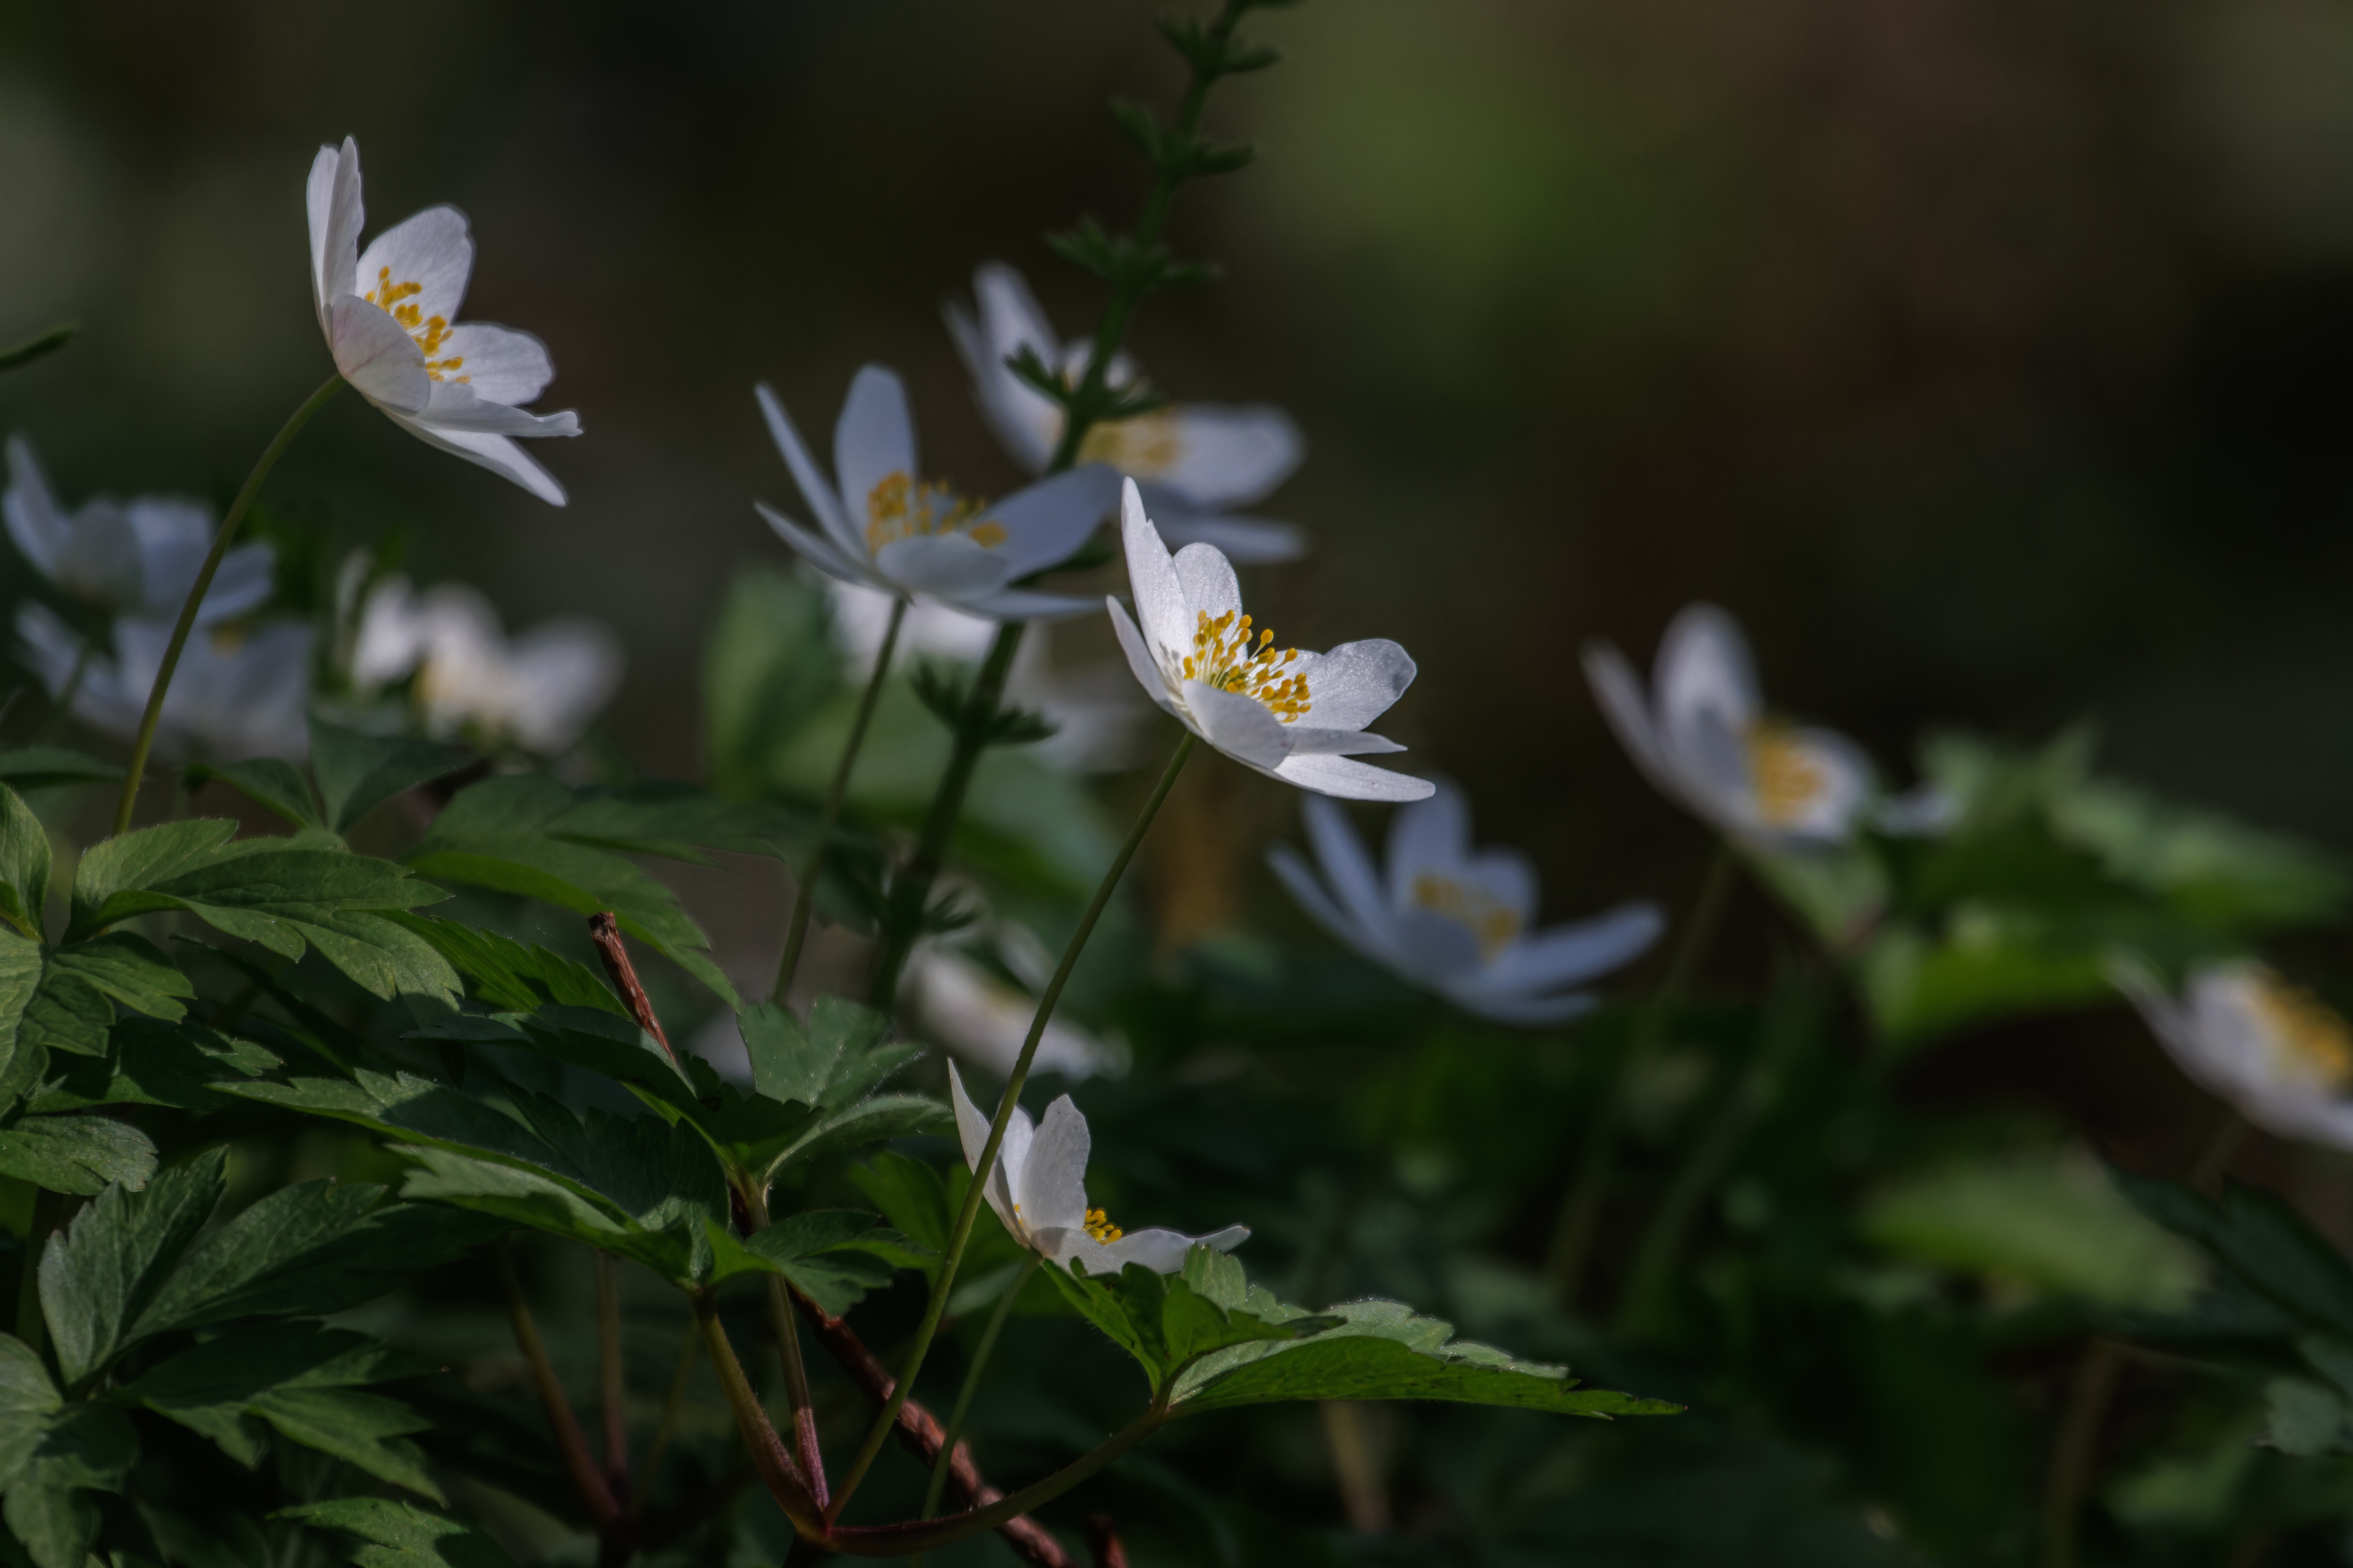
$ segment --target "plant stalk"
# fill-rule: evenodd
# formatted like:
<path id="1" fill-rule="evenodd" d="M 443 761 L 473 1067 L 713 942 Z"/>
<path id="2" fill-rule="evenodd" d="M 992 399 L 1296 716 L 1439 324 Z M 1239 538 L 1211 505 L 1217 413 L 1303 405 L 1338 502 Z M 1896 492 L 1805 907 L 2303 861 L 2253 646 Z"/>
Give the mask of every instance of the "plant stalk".
<path id="1" fill-rule="evenodd" d="M 1716 924 L 1733 878 L 1736 859 L 1728 844 L 1720 837 L 1715 843 L 1693 904 L 1660 984 L 1641 1014 L 1587 1132 L 1576 1175 L 1564 1199 L 1544 1269 L 1545 1281 L 1564 1310 L 1573 1310 L 1581 1293 L 1601 1216 L 1615 1173 L 1618 1137 L 1629 1088 L 1638 1067 L 1660 1040 L 1673 1005 L 1680 999 Z"/>
<path id="2" fill-rule="evenodd" d="M 786 1293 L 786 1280 L 773 1273 L 765 1275 L 772 1331 L 779 1352 L 798 1462 L 818 1510 L 823 1510 L 828 1500 L 828 1485 L 797 1323 Z M 770 1223 L 765 1190 L 748 1185 L 743 1191 L 751 1233 L 765 1229 Z"/>
<path id="3" fill-rule="evenodd" d="M 821 1541 L 828 1527 L 822 1510 L 818 1507 L 795 1460 L 776 1432 L 737 1360 L 716 1312 L 715 1298 L 708 1290 L 694 1297 L 694 1309 L 719 1381 L 760 1479 L 802 1536 Z"/>
<path id="4" fill-rule="evenodd" d="M 493 1268 L 506 1302 L 514 1338 L 530 1368 L 536 1393 L 543 1407 L 554 1442 L 601 1539 L 623 1523 L 620 1509 L 606 1477 L 594 1461 L 526 1302 L 513 1268 L 509 1242 L 501 1240 L 491 1250 Z"/>
<path id="5" fill-rule="evenodd" d="M 129 831 L 142 779 L 168 690 L 202 604 L 238 529 L 268 475 L 306 424 L 344 384 L 340 374 L 329 377 L 288 419 L 254 466 L 224 518 L 177 619 L 152 687 L 129 762 L 113 831 L 117 837 Z"/>
<path id="6" fill-rule="evenodd" d="M 845 800 L 848 786 L 884 683 L 910 601 L 902 595 L 893 599 L 884 636 L 827 795 L 816 845 L 799 873 L 786 937 L 771 997 L 778 1005 L 785 1005 L 804 947 L 812 914 L 817 888 Z"/>
<path id="7" fill-rule="evenodd" d="M 902 1371 L 890 1397 L 864 1441 L 828 1512 L 836 1519 L 873 1463 L 915 1381 L 943 1315 L 987 1185 L 987 1174 L 994 1165 L 1048 1022 L 1095 925 L 1194 748 L 1195 736 L 1187 731 L 1081 918 L 1044 992 L 1021 1050 L 1001 1096 L 988 1138 L 974 1165 L 976 1173 L 961 1207 L 928 1302 Z"/>
<path id="8" fill-rule="evenodd" d="M 999 1335 L 1016 1300 L 1043 1260 L 1034 1256 L 1021 1269 L 997 1303 L 974 1353 L 956 1402 L 944 1428 L 939 1457 L 934 1464 L 920 1516 L 923 1521 L 935 1518 L 946 1486 L 955 1448 L 961 1437 L 969 1408 Z M 909 1568 L 921 1568 L 919 1559 Z"/>
<path id="9" fill-rule="evenodd" d="M 616 1499 L 628 1495 L 629 1465 L 627 1431 L 626 1383 L 622 1351 L 617 1276 L 614 1258 L 600 1249 L 594 1252 L 599 1357 L 599 1402 L 603 1426 L 604 1471 L 608 1489 Z"/>
<path id="10" fill-rule="evenodd" d="M 658 1476 L 659 1464 L 673 1436 L 681 1410 L 685 1393 L 701 1341 L 700 1324 L 691 1324 L 681 1343 L 674 1372 L 663 1405 L 655 1435 L 633 1479 L 627 1508 L 633 1519 L 641 1511 Z"/>

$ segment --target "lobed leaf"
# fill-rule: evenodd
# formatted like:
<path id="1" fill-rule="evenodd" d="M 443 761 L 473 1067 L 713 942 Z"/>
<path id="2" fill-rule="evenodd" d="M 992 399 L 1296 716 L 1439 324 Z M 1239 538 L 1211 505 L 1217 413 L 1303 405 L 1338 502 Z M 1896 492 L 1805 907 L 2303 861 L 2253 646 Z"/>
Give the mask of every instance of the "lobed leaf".
<path id="1" fill-rule="evenodd" d="M 348 1559 L 359 1568 L 516 1568 L 512 1559 L 489 1536 L 467 1525 L 426 1512 L 411 1504 L 381 1499 L 350 1498 L 282 1510 L 272 1517 L 295 1520 L 349 1538 Z"/>
<path id="2" fill-rule="evenodd" d="M 26 1114 L 0 1131 L 0 1173 L 52 1191 L 80 1195 L 97 1194 L 114 1183 L 134 1189 L 142 1188 L 157 1169 L 157 1150 L 146 1134 L 127 1123 L 99 1116 Z"/>
<path id="3" fill-rule="evenodd" d="M 404 735 L 374 736 L 323 720 L 314 713 L 310 721 L 311 766 L 316 776 L 323 825 L 338 834 L 347 834 L 378 805 L 406 790 L 456 772 L 480 760 L 466 748 Z"/>

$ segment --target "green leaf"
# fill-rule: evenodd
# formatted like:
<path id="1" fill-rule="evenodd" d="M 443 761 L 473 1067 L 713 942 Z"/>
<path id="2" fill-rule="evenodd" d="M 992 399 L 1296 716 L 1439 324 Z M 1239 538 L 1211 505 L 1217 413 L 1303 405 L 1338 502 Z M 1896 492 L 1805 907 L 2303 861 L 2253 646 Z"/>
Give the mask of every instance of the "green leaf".
<path id="1" fill-rule="evenodd" d="M 1188 1257 L 1188 1270 L 1208 1290 L 1231 1300 L 1217 1300 L 1182 1274 L 1164 1277 L 1139 1264 L 1129 1263 L 1117 1275 L 1092 1276 L 1050 1264 L 1045 1270 L 1066 1300 L 1139 1362 L 1157 1398 L 1186 1368 L 1221 1348 L 1268 1342 L 1285 1342 L 1339 1325 L 1343 1320 L 1285 1308 L 1263 1289 L 1227 1289 L 1241 1279 L 1240 1264 L 1227 1258 L 1221 1265 L 1192 1267 Z M 1197 1246 L 1196 1255 L 1211 1250 Z"/>
<path id="2" fill-rule="evenodd" d="M 5 1491 L 32 1460 L 49 1425 L 64 1407 L 64 1403 L 38 1353 L 11 1335 L 0 1334 L 0 1491 Z"/>
<path id="3" fill-rule="evenodd" d="M 142 1188 L 156 1170 L 157 1151 L 145 1133 L 126 1123 L 100 1116 L 26 1115 L 0 1131 L 0 1173 L 53 1191 L 83 1195 L 95 1194 L 116 1182 L 132 1189 Z"/>
<path id="4" fill-rule="evenodd" d="M 132 1326 L 151 1303 L 202 1227 L 225 1188 L 226 1151 L 216 1147 L 154 1176 L 142 1192 L 111 1185 L 47 1243 L 39 1268 L 39 1295 L 59 1366 L 69 1386 L 79 1384 L 105 1364 L 134 1338 Z"/>
<path id="5" fill-rule="evenodd" d="M 49 1418 L 35 1452 L 8 1490 L 0 1515 L 38 1568 L 81 1568 L 99 1529 L 100 1514 L 88 1490 L 119 1491 L 139 1456 L 136 1431 L 122 1412 L 103 1405 L 76 1404 Z"/>
<path id="6" fill-rule="evenodd" d="M 884 1043 L 885 1023 L 876 1013 L 839 998 L 820 997 L 806 1029 L 786 1008 L 763 1002 L 737 1019 L 754 1069 L 755 1091 L 749 1099 L 712 1076 L 697 1085 L 697 1100 L 682 1108 L 734 1168 L 765 1188 L 788 1163 L 897 1137 L 942 1129 L 949 1122 L 944 1106 L 915 1095 L 868 1095 L 876 1084 L 922 1052 L 920 1045 Z"/>
<path id="7" fill-rule="evenodd" d="M 918 1255 L 900 1234 L 884 1226 L 877 1216 L 850 1210 L 813 1210 L 787 1215 L 739 1242 L 712 1222 L 712 1241 L 717 1259 L 713 1271 L 714 1281 L 754 1267 L 774 1268 L 831 1316 L 840 1317 L 872 1290 L 887 1287 L 896 1268 L 916 1268 L 937 1259 Z"/>
<path id="8" fill-rule="evenodd" d="M 44 952 L 39 943 L 0 928 L 0 1114 L 41 1079 L 47 1067 L 47 1054 L 37 1030 L 28 1034 L 24 1026 L 26 1011 L 37 991 L 44 968 Z"/>
<path id="9" fill-rule="evenodd" d="M 596 1071 L 643 1091 L 677 1111 L 691 1113 L 702 1110 L 694 1088 L 668 1050 L 628 1016 L 601 1008 L 550 1005 L 529 1014 L 452 1014 L 415 1031 L 410 1037 L 496 1044 Z"/>
<path id="10" fill-rule="evenodd" d="M 43 916 L 51 870 L 51 851 L 47 830 L 16 791 L 0 783 L 0 916 L 28 939 L 44 940 Z"/>
<path id="11" fill-rule="evenodd" d="M 279 758 L 258 758 L 220 765 L 197 763 L 185 770 L 185 785 L 191 791 L 208 779 L 219 779 L 298 827 L 322 829 L 327 826 L 322 820 L 310 784 L 293 763 Z"/>
<path id="12" fill-rule="evenodd" d="M 131 932 L 111 932 L 61 950 L 51 956 L 50 971 L 69 974 L 133 1012 L 173 1023 L 186 1014 L 180 999 L 195 996 L 194 985 L 153 943 Z"/>
<path id="13" fill-rule="evenodd" d="M 2142 1213 L 2160 1226 L 2198 1244 L 2227 1275 L 2295 1320 L 2338 1338 L 2353 1340 L 2353 1268 L 2285 1202 L 2273 1194 L 2233 1184 L 2217 1200 L 2184 1184 L 2110 1170 L 2111 1181 Z"/>
<path id="14" fill-rule="evenodd" d="M 123 767 L 69 749 L 44 746 L 0 750 L 0 780 L 19 790 L 79 784 L 119 783 L 123 776 Z"/>
<path id="15" fill-rule="evenodd" d="M 896 1228 L 916 1243 L 934 1252 L 944 1252 L 955 1214 L 946 1187 L 936 1170 L 928 1163 L 886 1149 L 849 1173 L 852 1181 Z"/>
<path id="16" fill-rule="evenodd" d="M 163 1362 L 112 1394 L 116 1400 L 140 1404 L 216 1440 L 235 1458 L 254 1463 L 248 1416 L 265 1421 L 287 1438 L 344 1460 L 370 1474 L 443 1501 L 415 1446 L 397 1439 L 430 1425 L 409 1407 L 382 1396 L 350 1392 L 364 1384 L 417 1375 L 431 1368 L 385 1343 L 354 1332 L 307 1323 L 279 1323 L 216 1339 Z"/>
<path id="17" fill-rule="evenodd" d="M 70 321 L 58 323 L 36 335 L 0 351 L 0 372 L 19 368 L 60 349 L 69 342 L 79 329 L 79 321 Z M 80 1568 L 78 1559 L 68 1568 Z"/>
<path id="18" fill-rule="evenodd" d="M 807 1028 L 786 1008 L 772 1002 L 762 1002 L 740 1015 L 739 1027 L 752 1067 L 755 1089 L 767 1098 L 824 1109 L 849 1102 L 922 1051 L 921 1046 L 884 1047 L 890 1021 L 876 1011 L 829 994 L 815 1001 Z"/>
<path id="19" fill-rule="evenodd" d="M 310 720 L 312 767 L 317 777 L 326 826 L 339 834 L 349 834 L 375 807 L 404 791 L 460 770 L 480 760 L 466 748 L 406 736 L 372 736 L 313 716 Z"/>
<path id="20" fill-rule="evenodd" d="M 2201 1284 L 2202 1269 L 2198 1253 L 2132 1208 L 2089 1160 L 2007 1156 L 1944 1167 L 1884 1186 L 1862 1206 L 1861 1233 L 1881 1247 L 1919 1260 L 2031 1284 L 2105 1307 L 2172 1313 L 2185 1310 Z"/>
<path id="21" fill-rule="evenodd" d="M 401 913 L 382 917 L 406 927 L 433 946 L 466 979 L 470 996 L 500 1011 L 532 1012 L 547 1005 L 596 1008 L 627 1017 L 628 1010 L 601 976 L 586 966 L 537 945 L 528 946 L 488 931 L 427 917 Z"/>
<path id="22" fill-rule="evenodd" d="M 488 1536 L 469 1526 L 428 1513 L 410 1504 L 377 1499 L 353 1498 L 286 1509 L 272 1517 L 297 1521 L 351 1538 L 347 1559 L 360 1568 L 516 1568 L 512 1558 Z"/>

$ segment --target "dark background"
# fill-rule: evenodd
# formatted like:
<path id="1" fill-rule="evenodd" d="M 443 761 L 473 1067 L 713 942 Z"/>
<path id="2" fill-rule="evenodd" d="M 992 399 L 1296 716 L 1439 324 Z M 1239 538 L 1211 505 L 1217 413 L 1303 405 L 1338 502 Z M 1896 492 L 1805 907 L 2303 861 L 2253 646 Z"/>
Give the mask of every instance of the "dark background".
<path id="1" fill-rule="evenodd" d="M 2089 715 L 2119 773 L 2340 844 L 2353 748 L 2333 701 L 2353 663 L 2343 600 L 2353 322 L 2353 12 L 2318 0 L 2051 6 L 1935 0 L 1769 0 L 1766 5 L 1316 0 L 1251 22 L 1286 62 L 1219 89 L 1211 128 L 1257 141 L 1258 166 L 1184 197 L 1177 243 L 1228 267 L 1222 284 L 1148 307 L 1134 342 L 1156 381 L 1184 397 L 1282 402 L 1307 429 L 1311 460 L 1270 510 L 1314 530 L 1312 559 L 1257 574 L 1252 604 L 1289 643 L 1396 636 L 1424 672 L 1385 728 L 1474 791 L 1483 834 L 1538 856 L 1553 916 L 1686 887 L 1701 840 L 1642 787 L 1603 730 L 1575 663 L 1583 638 L 1610 636 L 1643 656 L 1682 602 L 1714 597 L 1748 622 L 1778 703 L 1857 733 L 1900 778 L 1921 730 L 1952 721 L 2028 740 Z M 473 219 L 480 258 L 464 314 L 541 333 L 559 370 L 543 408 L 577 407 L 587 436 L 534 447 L 573 492 L 565 510 L 422 447 L 348 397 L 306 436 L 272 485 L 355 538 L 408 524 L 420 576 L 479 581 L 515 623 L 583 610 L 623 631 L 632 664 L 610 726 L 641 769 L 692 774 L 699 646 L 731 570 L 786 560 L 748 504 L 789 494 L 748 392 L 764 376 L 820 429 L 861 361 L 892 363 L 913 380 L 929 467 L 987 490 L 1014 479 L 976 417 L 936 310 L 987 257 L 1019 263 L 1071 334 L 1092 321 L 1100 297 L 1036 238 L 1083 209 L 1124 220 L 1145 177 L 1101 108 L 1113 90 L 1169 100 L 1176 71 L 1142 5 L 1072 0 L 478 6 L 429 0 L 406 5 L 0 4 L 0 338 L 79 315 L 84 334 L 56 360 L 0 383 L 0 426 L 33 434 L 67 497 L 231 482 L 329 364 L 310 314 L 301 182 L 316 145 L 352 132 L 364 150 L 371 233 L 431 202 L 457 202 Z M 1187 820 L 1231 827 L 1225 886 L 1184 906 L 1196 924 L 1264 891 L 1251 846 L 1292 822 L 1282 791 L 1238 773 L 1204 784 Z"/>

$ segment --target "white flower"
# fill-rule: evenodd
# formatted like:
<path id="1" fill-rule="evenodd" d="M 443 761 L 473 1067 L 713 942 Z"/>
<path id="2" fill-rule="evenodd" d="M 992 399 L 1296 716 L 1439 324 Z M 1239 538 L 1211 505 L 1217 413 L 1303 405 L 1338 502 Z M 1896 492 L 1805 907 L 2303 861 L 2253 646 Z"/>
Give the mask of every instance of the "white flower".
<path id="1" fill-rule="evenodd" d="M 1137 724 L 1146 712 L 1124 668 L 1107 662 L 1078 669 L 1060 669 L 1051 658 L 1050 627 L 1041 622 L 1028 630 L 1008 672 L 1004 696 L 1008 704 L 1038 712 L 1054 726 L 1054 734 L 1023 748 L 1024 754 L 1050 767 L 1078 773 L 1115 771 L 1132 763 Z M 905 614 L 897 646 L 898 654 L 933 655 L 976 664 L 986 656 L 998 625 L 938 604 L 916 603 Z M 830 582 L 833 637 L 857 679 L 870 677 L 888 625 L 892 596 L 857 584 Z"/>
<path id="2" fill-rule="evenodd" d="M 559 753 L 573 743 L 610 698 L 622 674 L 623 654 L 617 637 L 600 624 L 577 618 L 549 621 L 509 639 L 490 601 L 470 586 L 446 584 L 417 595 L 403 577 L 392 577 L 375 588 L 364 604 L 351 658 L 351 680 L 364 693 L 415 672 L 414 695 L 429 732 L 445 738 L 470 729 L 544 754 Z"/>
<path id="3" fill-rule="evenodd" d="M 2138 961 L 2117 957 L 2107 965 L 2110 979 L 2139 1010 L 2167 1051 L 2189 1077 L 2240 1110 L 2250 1121 L 2281 1136 L 2353 1150 L 2353 1032 L 2334 1011 L 2259 963 L 2242 960 L 2193 966 L 2178 1001 L 2168 994 L 2158 976 Z"/>
<path id="4" fill-rule="evenodd" d="M 1662 642 L 1649 696 L 1627 659 L 1608 644 L 1589 644 L 1585 654 L 1586 672 L 1610 724 L 1638 765 L 1658 788 L 1719 828 L 1761 849 L 1827 844 L 1845 840 L 1873 795 L 1870 764 L 1852 742 L 1828 730 L 1792 727 L 1765 714 L 1751 656 L 1736 623 L 1715 606 L 1694 604 L 1677 616 Z"/>
<path id="5" fill-rule="evenodd" d="M 12 436 L 5 449 L 10 483 L 0 505 L 11 540 L 32 565 L 64 593 L 113 615 L 175 619 L 211 547 L 216 528 L 210 511 L 195 500 L 144 495 L 121 503 L 106 497 L 94 498 L 69 515 L 59 506 L 28 442 Z M 273 585 L 273 551 L 264 542 L 233 548 L 224 557 L 197 616 L 196 626 L 207 626 L 256 609 L 269 598 Z"/>
<path id="6" fill-rule="evenodd" d="M 1198 1238 L 1163 1228 L 1124 1233 L 1101 1210 L 1088 1207 L 1083 1183 L 1092 1143 L 1086 1120 L 1067 1095 L 1054 1100 L 1034 1130 L 1027 1113 L 1015 1107 L 995 1163 L 983 1183 L 987 1200 L 1017 1242 L 1067 1268 L 1076 1262 L 1090 1275 L 1116 1274 L 1126 1263 L 1139 1263 L 1161 1275 L 1178 1272 L 1191 1246 L 1202 1244 L 1229 1252 L 1250 1236 L 1248 1227 L 1237 1225 Z M 976 1164 L 987 1142 L 993 1118 L 972 1104 L 952 1061 L 947 1068 L 960 1138 L 968 1166 Z"/>
<path id="7" fill-rule="evenodd" d="M 1547 1026 L 1590 1008 L 1594 998 L 1572 988 L 1631 961 L 1654 943 L 1663 925 L 1660 911 L 1648 903 L 1630 904 L 1589 921 L 1531 933 L 1538 890 L 1535 872 L 1525 858 L 1508 850 L 1472 851 L 1467 805 L 1452 786 L 1440 785 L 1431 798 L 1402 807 L 1390 823 L 1385 879 L 1338 805 L 1314 796 L 1303 801 L 1306 826 L 1323 877 L 1288 845 L 1270 851 L 1271 867 L 1303 909 L 1338 940 L 1473 1014 L 1507 1023 Z"/>
<path id="8" fill-rule="evenodd" d="M 175 761 L 197 754 L 224 763 L 264 755 L 299 759 L 308 749 L 306 709 L 310 689 L 311 626 L 281 620 L 259 626 L 247 632 L 197 631 L 186 643 L 158 721 L 155 754 Z M 135 735 L 174 626 L 169 620 L 122 618 L 114 623 L 114 656 L 85 651 L 85 643 L 47 607 L 29 602 L 19 606 L 16 625 L 27 658 L 54 699 L 74 683 L 71 709 L 76 718 L 100 731 L 127 741 Z"/>
<path id="9" fill-rule="evenodd" d="M 1077 456 L 1082 460 L 1101 460 L 1138 481 L 1166 539 L 1177 544 L 1202 542 L 1216 545 L 1233 561 L 1252 563 L 1293 559 L 1305 550 L 1304 531 L 1287 522 L 1227 513 L 1266 498 L 1297 468 L 1303 456 L 1303 440 L 1289 416 L 1272 406 L 1178 405 L 1090 430 Z M 1011 371 L 1007 362 L 1025 348 L 1074 383 L 1084 375 L 1092 350 L 1089 341 L 1062 343 L 1016 268 L 990 262 L 975 273 L 976 315 L 952 302 L 947 309 L 948 327 L 972 374 L 982 410 L 1014 459 L 1032 474 L 1044 471 L 1060 442 L 1065 423 L 1061 407 Z M 1124 353 L 1113 361 L 1108 379 L 1113 387 L 1132 384 L 1138 373 Z"/>
<path id="10" fill-rule="evenodd" d="M 754 503 L 768 522 L 804 559 L 830 577 L 902 596 L 929 599 L 996 621 L 1068 616 L 1092 608 L 1090 601 L 1016 587 L 1017 581 L 1060 564 L 1075 552 L 1110 510 L 1118 480 L 1111 469 L 1093 463 L 1045 479 L 990 505 L 920 479 L 913 426 L 903 385 L 893 372 L 871 364 L 856 375 L 836 427 L 835 466 L 838 487 L 826 479 L 772 389 L 763 384 L 754 389 L 769 427 L 818 525 L 812 531 L 763 503 Z"/>
<path id="11" fill-rule="evenodd" d="M 570 437 L 582 433 L 574 412 L 536 416 L 518 406 L 538 397 L 554 374 L 546 347 L 529 333 L 485 323 L 452 324 L 470 275 L 474 250 L 464 215 L 448 205 L 427 208 L 379 235 L 361 255 L 356 247 L 364 221 L 359 152 L 349 137 L 339 149 L 322 145 L 314 162 L 306 190 L 315 308 L 337 369 L 346 381 L 397 424 L 427 442 L 506 477 L 551 504 L 564 505 L 563 487 L 517 445 L 514 437 Z"/>
<path id="12" fill-rule="evenodd" d="M 1401 752 L 1406 748 L 1362 729 L 1391 706 L 1415 678 L 1416 667 L 1398 644 L 1378 639 L 1341 645 L 1323 655 L 1275 648 L 1271 630 L 1253 634 L 1251 618 L 1241 613 L 1238 581 L 1227 558 L 1211 545 L 1190 543 L 1172 559 L 1145 510 L 1136 485 L 1128 480 L 1122 500 L 1123 536 L 1137 611 L 1134 620 L 1114 598 L 1106 600 L 1123 650 L 1148 697 L 1216 749 L 1262 773 L 1317 793 L 1358 799 L 1405 801 L 1427 798 L 1435 787 L 1428 782 L 1352 760 L 1357 754 Z"/>
<path id="13" fill-rule="evenodd" d="M 1000 1077 L 1010 1075 L 1036 1012 L 1037 1000 L 989 973 L 958 948 L 929 941 L 919 945 L 910 958 L 904 989 L 913 1018 L 923 1034 L 959 1057 Z M 1033 1060 L 1036 1068 L 1078 1079 L 1124 1071 L 1124 1054 L 1082 1029 L 1058 1019 L 1049 1021 Z"/>

